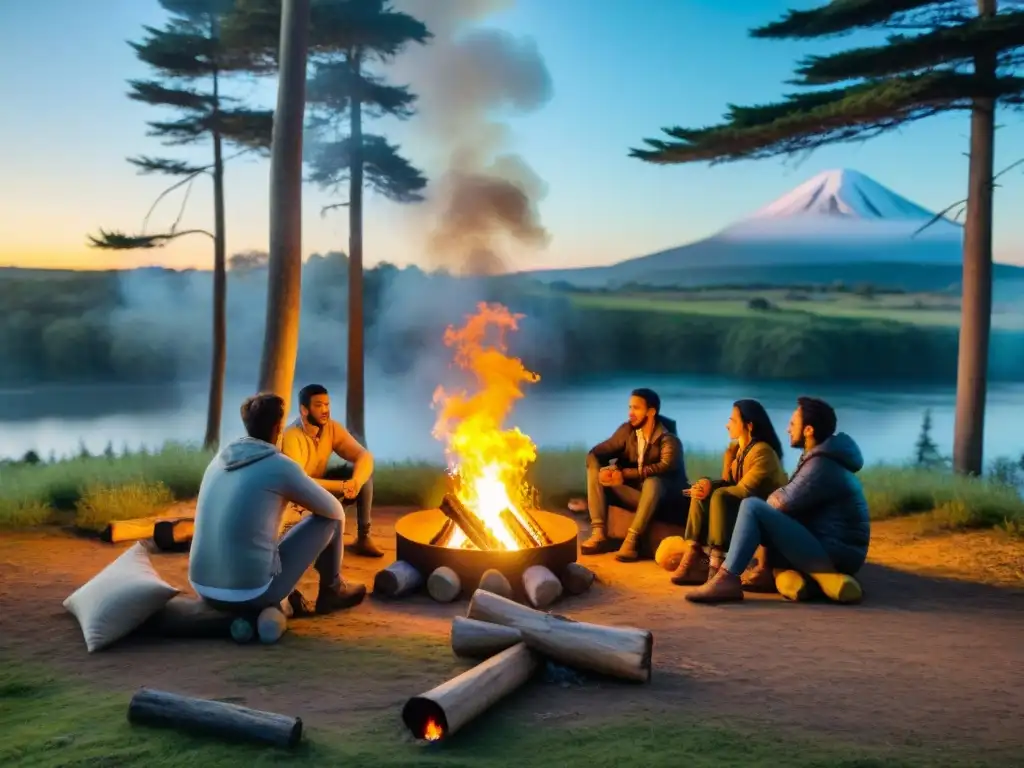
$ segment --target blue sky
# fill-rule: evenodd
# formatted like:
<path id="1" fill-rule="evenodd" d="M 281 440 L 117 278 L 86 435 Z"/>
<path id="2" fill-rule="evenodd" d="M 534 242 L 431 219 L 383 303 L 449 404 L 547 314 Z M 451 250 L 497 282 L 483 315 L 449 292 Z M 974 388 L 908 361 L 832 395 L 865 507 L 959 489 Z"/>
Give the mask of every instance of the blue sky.
<path id="1" fill-rule="evenodd" d="M 717 166 L 650 166 L 627 157 L 628 149 L 668 124 L 699 125 L 717 121 L 728 103 L 762 102 L 779 97 L 799 55 L 847 46 L 851 39 L 813 45 L 748 39 L 747 30 L 788 8 L 812 7 L 816 2 L 775 0 L 519 0 L 514 6 L 486 23 L 536 40 L 554 82 L 554 99 L 537 113 L 510 119 L 515 149 L 548 184 L 540 214 L 552 237 L 547 249 L 523 255 L 517 266 L 569 266 L 616 261 L 705 237 L 820 171 L 837 167 L 855 168 L 928 208 L 939 209 L 963 197 L 966 184 L 967 117 L 944 115 L 868 143 L 825 148 L 799 164 L 781 159 Z M 85 234 L 100 227 L 136 230 L 154 197 L 166 186 L 166 179 L 139 176 L 123 159 L 129 154 L 174 154 L 146 136 L 145 120 L 158 118 L 159 111 L 127 100 L 125 79 L 147 75 L 125 41 L 139 37 L 142 24 L 160 25 L 163 15 L 156 0 L 35 0 L 30 3 L 0 2 L 0 145 L 3 155 L 0 196 L 0 264 L 85 268 L 153 264 L 208 267 L 212 254 L 207 238 L 184 238 L 161 250 L 134 254 L 101 254 L 85 247 Z M 268 232 L 268 162 L 233 161 L 227 176 L 228 252 L 266 248 Z M 366 260 L 422 263 L 421 234 L 401 207 L 373 197 L 366 208 Z M 996 193 L 996 259 L 1024 263 L 1024 174 L 1014 171 Z M 348 232 L 344 214 L 319 215 L 330 196 L 307 185 L 304 194 L 304 252 L 345 249 Z M 1002 114 L 996 161 L 999 168 L 1024 156 L 1021 115 Z M 183 222 L 190 227 L 209 227 L 212 219 L 209 183 L 196 183 Z M 416 132 L 415 120 L 390 133 L 415 161 L 430 154 Z M 275 84 L 242 87 L 246 96 L 272 104 Z M 174 219 L 181 197 L 168 201 L 154 217 L 158 225 Z M 181 152 L 184 157 L 206 158 L 208 149 Z"/>

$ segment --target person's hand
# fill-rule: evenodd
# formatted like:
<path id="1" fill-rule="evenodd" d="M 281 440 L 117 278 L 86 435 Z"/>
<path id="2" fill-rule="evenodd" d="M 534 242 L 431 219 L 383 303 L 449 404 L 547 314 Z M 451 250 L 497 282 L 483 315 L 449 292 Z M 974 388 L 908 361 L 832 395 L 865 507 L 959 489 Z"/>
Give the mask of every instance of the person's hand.
<path id="1" fill-rule="evenodd" d="M 782 503 L 780 498 L 777 492 L 773 492 L 766 500 L 766 503 L 770 506 L 775 509 L 780 509 Z"/>
<path id="2" fill-rule="evenodd" d="M 692 485 L 689 494 L 691 498 L 702 500 L 706 498 L 710 495 L 712 488 L 710 481 L 706 478 L 702 478 Z"/>
<path id="3" fill-rule="evenodd" d="M 359 491 L 355 481 L 350 479 L 342 482 L 342 494 L 345 499 L 354 499 L 358 495 Z"/>
<path id="4" fill-rule="evenodd" d="M 602 470 L 599 476 L 599 480 L 603 486 L 615 486 L 622 485 L 624 481 L 621 470 L 609 467 Z"/>

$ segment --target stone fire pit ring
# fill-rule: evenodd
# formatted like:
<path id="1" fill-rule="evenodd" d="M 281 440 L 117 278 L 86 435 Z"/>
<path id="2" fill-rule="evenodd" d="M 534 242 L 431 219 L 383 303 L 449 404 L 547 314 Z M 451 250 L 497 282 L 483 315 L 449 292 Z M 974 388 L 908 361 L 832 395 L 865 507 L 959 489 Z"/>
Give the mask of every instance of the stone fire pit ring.
<path id="1" fill-rule="evenodd" d="M 561 515 L 535 509 L 532 513 L 553 543 L 549 545 L 515 550 L 485 550 L 453 548 L 429 544 L 447 519 L 441 509 L 426 509 L 407 514 L 396 522 L 396 559 L 406 562 L 418 570 L 425 577 L 441 566 L 449 567 L 458 575 L 468 594 L 472 594 L 485 571 L 496 568 L 509 580 L 517 596 L 522 596 L 522 573 L 534 564 L 544 566 L 560 577 L 567 566 L 577 560 L 579 527 L 574 519 Z"/>

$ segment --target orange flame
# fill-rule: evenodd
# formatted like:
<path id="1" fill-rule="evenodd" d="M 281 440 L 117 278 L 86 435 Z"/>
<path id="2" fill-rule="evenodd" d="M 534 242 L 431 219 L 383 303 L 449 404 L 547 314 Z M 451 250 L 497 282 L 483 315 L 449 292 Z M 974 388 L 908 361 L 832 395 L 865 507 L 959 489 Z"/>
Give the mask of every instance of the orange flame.
<path id="1" fill-rule="evenodd" d="M 429 717 L 424 725 L 423 736 L 424 740 L 432 742 L 439 740 L 443 736 L 444 731 L 441 725 L 435 721 L 434 717 Z"/>
<path id="2" fill-rule="evenodd" d="M 448 327 L 444 337 L 445 344 L 455 349 L 454 365 L 471 374 L 477 386 L 475 392 L 448 392 L 439 386 L 434 395 L 434 403 L 439 411 L 433 435 L 446 443 L 450 471 L 455 481 L 454 491 L 463 503 L 477 514 L 491 532 L 506 549 L 518 549 L 517 539 L 500 520 L 500 513 L 507 508 L 516 516 L 527 498 L 526 471 L 536 457 L 536 447 L 530 438 L 517 428 L 503 429 L 503 425 L 515 402 L 524 396 L 522 384 L 539 382 L 539 376 L 525 368 L 521 360 L 506 354 L 505 336 L 510 331 L 516 331 L 522 315 L 512 313 L 503 305 L 479 303 L 476 314 L 467 317 L 465 325 L 460 328 Z M 465 534 L 459 529 L 448 546 L 459 547 L 465 543 Z"/>

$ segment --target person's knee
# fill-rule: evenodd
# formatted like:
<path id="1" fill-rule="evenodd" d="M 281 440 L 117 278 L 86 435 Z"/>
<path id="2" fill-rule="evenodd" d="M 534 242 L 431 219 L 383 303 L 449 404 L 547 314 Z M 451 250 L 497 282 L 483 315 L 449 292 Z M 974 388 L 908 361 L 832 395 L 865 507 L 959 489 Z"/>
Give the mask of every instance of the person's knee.
<path id="1" fill-rule="evenodd" d="M 658 499 L 663 498 L 667 490 L 667 485 L 663 479 L 659 477 L 648 477 L 642 481 L 641 494 Z"/>
<path id="2" fill-rule="evenodd" d="M 746 515 L 751 515 L 757 517 L 763 516 L 767 512 L 769 513 L 775 510 L 762 499 L 755 497 L 749 497 L 742 500 L 739 506 L 739 514 Z"/>

